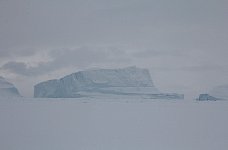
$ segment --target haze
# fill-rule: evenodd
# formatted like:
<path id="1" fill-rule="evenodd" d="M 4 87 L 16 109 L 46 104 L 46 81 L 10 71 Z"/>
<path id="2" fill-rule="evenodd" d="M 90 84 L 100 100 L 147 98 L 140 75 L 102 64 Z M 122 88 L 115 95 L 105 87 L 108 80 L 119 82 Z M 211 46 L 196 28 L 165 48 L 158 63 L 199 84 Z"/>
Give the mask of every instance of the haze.
<path id="1" fill-rule="evenodd" d="M 227 18 L 228 10 L 228 1 L 224 0 L 157 0 L 77 0 L 0 0 L 0 75 L 14 83 L 23 96 L 33 96 L 33 86 L 37 83 L 48 79 L 59 78 L 70 73 L 91 68 L 117 68 L 129 66 L 135 66 L 149 69 L 153 80 L 156 86 L 163 91 L 182 93 L 191 96 L 195 96 L 206 92 L 215 86 L 228 83 L 228 66 L 227 62 L 228 50 L 228 22 Z"/>

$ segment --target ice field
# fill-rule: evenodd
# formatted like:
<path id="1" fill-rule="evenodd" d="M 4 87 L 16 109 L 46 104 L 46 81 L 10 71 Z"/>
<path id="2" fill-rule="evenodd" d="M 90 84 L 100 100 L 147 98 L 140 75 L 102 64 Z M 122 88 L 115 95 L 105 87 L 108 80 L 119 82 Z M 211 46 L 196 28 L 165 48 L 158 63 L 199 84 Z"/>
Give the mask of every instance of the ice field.
<path id="1" fill-rule="evenodd" d="M 19 98 L 15 99 L 0 98 L 0 149 L 3 150 L 97 150 L 189 150 L 227 150 L 228 146 L 228 101 L 206 101 L 202 102 L 193 100 L 167 100 L 135 99 L 90 99 L 86 98 L 70 99 L 49 99 Z"/>

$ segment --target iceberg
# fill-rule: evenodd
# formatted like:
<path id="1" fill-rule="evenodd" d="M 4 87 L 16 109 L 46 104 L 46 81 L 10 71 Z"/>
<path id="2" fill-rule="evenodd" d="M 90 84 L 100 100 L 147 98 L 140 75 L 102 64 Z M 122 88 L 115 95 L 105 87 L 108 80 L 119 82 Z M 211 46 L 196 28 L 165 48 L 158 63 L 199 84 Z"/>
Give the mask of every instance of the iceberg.
<path id="1" fill-rule="evenodd" d="M 4 78 L 0 76 L 0 97 L 21 97 L 17 89 L 13 84 L 9 82 Z"/>
<path id="2" fill-rule="evenodd" d="M 211 96 L 208 94 L 200 94 L 198 99 L 196 100 L 203 101 L 214 101 L 218 100 L 218 98 Z"/>
<path id="3" fill-rule="evenodd" d="M 220 100 L 228 100 L 228 85 L 222 85 L 215 87 L 211 90 L 207 93 L 209 94 L 200 94 L 198 99 L 197 97 L 197 100 L 202 101 L 209 100 L 207 101 L 213 100 L 211 101 Z"/>
<path id="4" fill-rule="evenodd" d="M 101 69 L 82 71 L 77 72 L 66 76 L 60 79 L 49 80 L 38 84 L 34 86 L 34 97 L 49 98 L 66 98 L 89 97 L 101 97 L 108 96 L 106 97 L 115 96 L 139 96 L 145 98 L 151 98 L 155 99 L 158 98 L 179 99 L 183 99 L 185 95 L 172 93 L 174 94 L 161 93 L 154 85 L 149 72 L 147 69 L 145 69 L 134 67 L 125 67 L 127 68 L 115 69 Z"/>

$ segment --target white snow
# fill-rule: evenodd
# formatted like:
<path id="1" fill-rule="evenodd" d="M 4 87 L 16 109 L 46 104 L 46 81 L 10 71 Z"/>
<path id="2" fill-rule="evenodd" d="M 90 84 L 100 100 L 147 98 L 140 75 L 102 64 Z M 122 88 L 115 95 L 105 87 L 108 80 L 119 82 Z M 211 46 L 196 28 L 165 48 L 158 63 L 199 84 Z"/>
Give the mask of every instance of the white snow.
<path id="1" fill-rule="evenodd" d="M 203 102 L 191 100 L 181 101 L 176 100 L 168 101 L 164 100 L 132 99 L 91 99 L 87 98 L 69 99 L 28 99 L 23 98 L 19 99 L 0 99 L 0 149 L 3 150 L 93 150 L 185 150 L 227 150 L 228 146 L 228 105 L 227 101 L 205 101 Z"/>
<path id="2" fill-rule="evenodd" d="M 0 76 L 0 97 L 16 97 L 20 96 L 19 92 L 18 91 L 14 86 L 13 84 L 9 82 L 4 78 Z"/>

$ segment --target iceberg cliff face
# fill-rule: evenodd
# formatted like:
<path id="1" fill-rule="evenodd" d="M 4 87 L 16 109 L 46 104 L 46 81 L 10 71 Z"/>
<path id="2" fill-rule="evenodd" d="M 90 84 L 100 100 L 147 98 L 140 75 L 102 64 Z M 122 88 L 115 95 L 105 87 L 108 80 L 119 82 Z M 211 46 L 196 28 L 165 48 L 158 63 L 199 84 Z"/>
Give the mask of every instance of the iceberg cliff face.
<path id="1" fill-rule="evenodd" d="M 34 97 L 47 97 L 52 98 L 73 97 L 92 96 L 97 95 L 95 96 L 106 95 L 132 95 L 130 96 L 139 95 L 145 95 L 147 96 L 151 94 L 156 94 L 160 95 L 161 93 L 156 88 L 153 83 L 150 75 L 148 70 L 134 67 L 128 67 L 121 69 L 102 69 L 85 71 L 81 71 L 64 77 L 58 80 L 51 80 L 37 84 L 34 88 Z"/>
<path id="2" fill-rule="evenodd" d="M 17 89 L 18 88 L 15 88 L 13 84 L 7 81 L 2 77 L 0 75 L 0 97 L 20 97 L 20 95 Z"/>

